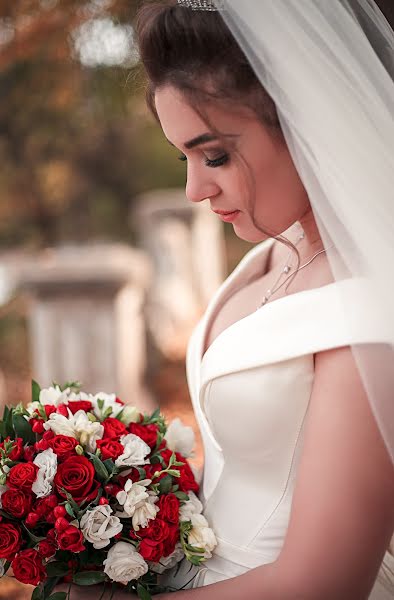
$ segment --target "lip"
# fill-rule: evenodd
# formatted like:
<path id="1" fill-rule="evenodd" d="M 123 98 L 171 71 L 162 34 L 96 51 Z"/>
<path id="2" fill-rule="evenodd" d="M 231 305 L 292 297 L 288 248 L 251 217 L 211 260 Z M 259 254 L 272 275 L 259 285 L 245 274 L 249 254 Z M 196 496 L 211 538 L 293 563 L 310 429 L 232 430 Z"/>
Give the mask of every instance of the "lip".
<path id="1" fill-rule="evenodd" d="M 213 210 L 223 221 L 228 222 L 233 222 L 237 217 L 240 213 L 242 211 L 237 210 L 229 212 L 217 210 Z"/>

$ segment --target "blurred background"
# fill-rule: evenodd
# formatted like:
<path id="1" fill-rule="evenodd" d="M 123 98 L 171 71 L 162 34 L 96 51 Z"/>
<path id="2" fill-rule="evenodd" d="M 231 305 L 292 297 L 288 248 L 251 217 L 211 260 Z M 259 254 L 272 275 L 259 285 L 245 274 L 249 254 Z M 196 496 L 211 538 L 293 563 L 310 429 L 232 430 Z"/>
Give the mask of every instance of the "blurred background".
<path id="1" fill-rule="evenodd" d="M 184 196 L 185 168 L 144 105 L 144 77 L 138 62 L 132 24 L 139 1 L 129 0 L 0 0 L 0 405 L 29 401 L 32 377 L 45 388 L 52 382 L 79 379 L 87 392 L 116 392 L 122 399 L 149 411 L 159 405 L 169 419 L 176 415 L 196 429 L 186 384 L 185 363 L 187 339 L 215 290 L 250 246 L 237 239 L 205 206 L 191 206 Z M 30 598 L 31 590 L 6 579 L 0 580 L 0 598 Z M 197 431 L 196 467 L 201 465 L 201 446 Z"/>
<path id="2" fill-rule="evenodd" d="M 201 466 L 201 446 L 190 405 L 185 376 L 185 358 L 188 337 L 216 289 L 251 246 L 235 237 L 230 224 L 227 228 L 204 205 L 192 206 L 184 196 L 185 165 L 177 160 L 178 152 L 168 144 L 144 103 L 144 77 L 139 65 L 132 25 L 139 0 L 0 0 L 0 405 L 29 401 L 32 377 L 45 387 L 54 381 L 81 380 L 87 392 L 115 392 L 124 400 L 148 412 L 159 405 L 169 419 L 177 415 L 197 432 L 196 467 Z M 31 590 L 5 578 L 0 581 L 0 598 L 30 598 Z M 394 15 L 393 0 L 380 0 L 379 4 L 392 23 Z"/>

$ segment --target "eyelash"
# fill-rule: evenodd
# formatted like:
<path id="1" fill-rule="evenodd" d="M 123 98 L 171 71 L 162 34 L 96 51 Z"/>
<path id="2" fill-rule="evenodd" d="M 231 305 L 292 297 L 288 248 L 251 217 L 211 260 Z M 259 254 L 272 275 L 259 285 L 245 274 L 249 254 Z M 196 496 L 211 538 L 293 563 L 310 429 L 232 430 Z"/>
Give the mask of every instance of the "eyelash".
<path id="1" fill-rule="evenodd" d="M 205 165 L 208 167 L 212 168 L 216 168 L 224 165 L 229 162 L 230 158 L 228 154 L 223 154 L 223 155 L 219 157 L 216 159 L 210 159 L 206 158 L 205 161 Z M 179 160 L 184 162 L 187 161 L 187 157 L 183 154 L 179 157 Z"/>

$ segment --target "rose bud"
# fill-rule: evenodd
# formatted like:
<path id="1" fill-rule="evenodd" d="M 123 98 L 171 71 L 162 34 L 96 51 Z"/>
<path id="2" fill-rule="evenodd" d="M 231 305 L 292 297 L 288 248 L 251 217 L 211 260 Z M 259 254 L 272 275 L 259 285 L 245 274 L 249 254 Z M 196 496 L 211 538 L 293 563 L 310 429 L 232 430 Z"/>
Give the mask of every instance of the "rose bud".
<path id="1" fill-rule="evenodd" d="M 63 517 L 60 517 L 56 519 L 55 524 L 55 529 L 60 532 L 63 531 L 69 527 L 69 521 Z"/>
<path id="2" fill-rule="evenodd" d="M 66 516 L 67 512 L 64 506 L 60 505 L 59 505 L 54 508 L 53 512 L 56 519 Z"/>
<path id="3" fill-rule="evenodd" d="M 25 523 L 27 526 L 32 528 L 36 526 L 38 522 L 39 518 L 39 516 L 38 514 L 34 512 L 30 512 L 27 516 L 25 522 Z"/>
<path id="4" fill-rule="evenodd" d="M 32 430 L 34 433 L 41 434 L 44 432 L 44 421 L 41 419 L 32 419 L 31 418 L 30 423 L 32 426 Z"/>
<path id="5" fill-rule="evenodd" d="M 99 505 L 105 505 L 109 504 L 108 500 L 106 498 L 102 497 L 101 497 L 99 501 Z"/>

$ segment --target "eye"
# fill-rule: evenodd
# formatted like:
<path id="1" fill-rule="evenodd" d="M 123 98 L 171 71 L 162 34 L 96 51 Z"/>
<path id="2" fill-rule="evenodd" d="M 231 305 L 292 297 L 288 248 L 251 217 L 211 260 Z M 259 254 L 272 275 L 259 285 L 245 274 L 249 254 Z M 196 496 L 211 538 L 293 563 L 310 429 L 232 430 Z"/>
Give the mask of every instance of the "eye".
<path id="1" fill-rule="evenodd" d="M 220 156 L 214 159 L 205 158 L 205 162 L 206 166 L 213 168 L 219 167 L 224 165 L 229 162 L 230 158 L 229 154 L 225 153 Z"/>

